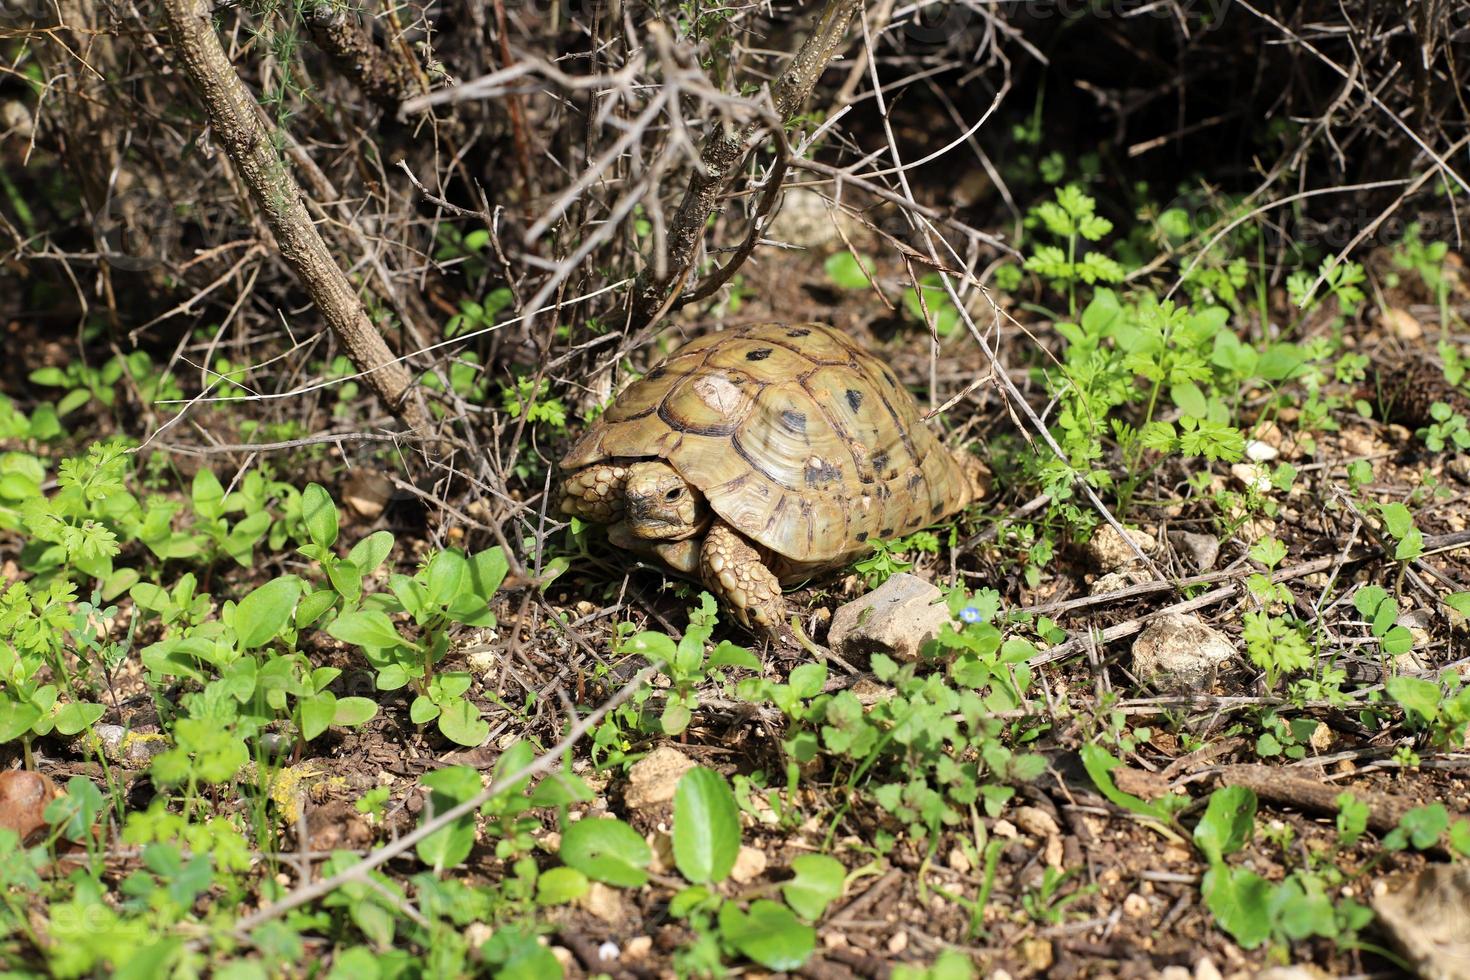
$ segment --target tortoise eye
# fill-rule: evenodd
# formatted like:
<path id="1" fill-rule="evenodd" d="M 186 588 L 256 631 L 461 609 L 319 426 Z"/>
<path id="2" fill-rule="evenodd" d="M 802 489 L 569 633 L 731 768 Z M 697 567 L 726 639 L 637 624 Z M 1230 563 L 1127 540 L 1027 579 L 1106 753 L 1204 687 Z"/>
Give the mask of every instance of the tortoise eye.
<path id="1" fill-rule="evenodd" d="M 664 499 L 671 502 L 677 500 L 683 492 L 683 488 L 674 488 L 667 492 Z"/>

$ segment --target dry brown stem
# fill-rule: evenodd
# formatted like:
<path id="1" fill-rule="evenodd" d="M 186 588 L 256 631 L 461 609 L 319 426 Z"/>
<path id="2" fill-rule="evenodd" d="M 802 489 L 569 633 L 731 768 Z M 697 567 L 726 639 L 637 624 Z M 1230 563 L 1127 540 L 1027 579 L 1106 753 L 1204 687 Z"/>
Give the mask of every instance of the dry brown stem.
<path id="1" fill-rule="evenodd" d="M 166 0 L 163 6 L 176 53 L 206 109 L 213 134 L 226 151 L 274 235 L 282 257 L 301 281 L 355 366 L 389 410 L 411 429 L 426 429 L 431 424 L 427 409 L 414 387 L 411 373 L 393 354 L 367 314 L 353 286 L 334 259 L 307 212 L 299 186 L 282 159 L 258 115 L 258 105 L 238 77 L 211 24 L 208 0 Z"/>

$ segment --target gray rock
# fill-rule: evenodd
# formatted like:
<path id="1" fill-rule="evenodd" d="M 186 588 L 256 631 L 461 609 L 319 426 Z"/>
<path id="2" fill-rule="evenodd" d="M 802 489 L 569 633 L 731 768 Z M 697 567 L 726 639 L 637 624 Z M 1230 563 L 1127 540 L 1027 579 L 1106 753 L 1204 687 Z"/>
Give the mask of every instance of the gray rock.
<path id="1" fill-rule="evenodd" d="M 1156 619 L 1146 627 L 1133 644 L 1133 673 L 1138 680 L 1166 691 L 1185 692 L 1206 690 L 1213 684 L 1218 668 L 1235 654 L 1235 648 L 1227 637 L 1191 615 L 1171 614 Z"/>
<path id="2" fill-rule="evenodd" d="M 898 573 L 872 592 L 839 608 L 834 614 L 828 634 L 828 644 L 842 657 L 881 652 L 901 661 L 918 660 L 924 644 L 935 637 L 951 618 L 941 591 L 935 586 L 907 573 Z"/>
<path id="3" fill-rule="evenodd" d="M 668 746 L 661 746 L 634 764 L 629 771 L 627 785 L 624 792 L 624 802 L 628 809 L 634 811 L 647 811 L 654 810 L 672 802 L 679 779 L 695 765 L 694 761 L 682 753 Z"/>
<path id="4" fill-rule="evenodd" d="M 1407 886 L 1394 890 L 1385 889 L 1374 895 L 1371 903 L 1381 925 L 1408 958 L 1419 976 L 1428 980 L 1470 980 L 1470 865 L 1463 863 L 1426 866 Z"/>
<path id="5" fill-rule="evenodd" d="M 1197 572 L 1207 572 L 1215 567 L 1220 551 L 1220 541 L 1212 535 L 1181 531 L 1170 531 L 1167 538 L 1182 558 Z"/>

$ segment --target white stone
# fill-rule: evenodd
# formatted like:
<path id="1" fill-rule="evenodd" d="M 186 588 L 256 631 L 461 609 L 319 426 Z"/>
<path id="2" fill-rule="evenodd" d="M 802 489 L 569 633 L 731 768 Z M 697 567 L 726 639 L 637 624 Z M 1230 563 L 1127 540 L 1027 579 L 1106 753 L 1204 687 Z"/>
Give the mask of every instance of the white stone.
<path id="1" fill-rule="evenodd" d="M 828 634 L 828 645 L 842 657 L 883 653 L 902 661 L 917 660 L 925 643 L 934 638 L 951 618 L 941 590 L 906 572 L 891 577 L 876 590 L 839 608 L 834 615 Z"/>
<path id="2" fill-rule="evenodd" d="M 1101 572 L 1110 572 L 1129 564 L 1138 562 L 1138 556 L 1133 547 L 1109 524 L 1099 526 L 1085 547 L 1086 554 L 1094 568 Z M 1152 555 L 1158 546 L 1152 536 L 1140 530 L 1129 528 L 1127 532 L 1129 541 L 1146 556 Z"/>
<path id="3" fill-rule="evenodd" d="M 630 810 L 643 811 L 669 803 L 673 800 L 678 780 L 696 764 L 681 752 L 667 746 L 661 746 L 632 766 L 628 774 L 628 781 L 624 793 L 624 803 Z"/>

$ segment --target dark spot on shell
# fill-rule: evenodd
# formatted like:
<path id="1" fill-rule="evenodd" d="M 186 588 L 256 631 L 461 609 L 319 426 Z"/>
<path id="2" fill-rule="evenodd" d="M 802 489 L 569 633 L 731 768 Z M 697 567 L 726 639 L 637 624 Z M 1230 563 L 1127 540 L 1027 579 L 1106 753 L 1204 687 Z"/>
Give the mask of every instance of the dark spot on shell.
<path id="1" fill-rule="evenodd" d="M 917 517 L 914 517 L 906 523 L 906 529 L 911 530 L 917 528 L 920 524 L 921 518 Z"/>
<path id="2" fill-rule="evenodd" d="M 746 355 L 746 359 L 750 361 L 760 361 L 766 359 L 773 352 L 772 348 L 762 348 L 750 351 Z"/>
<path id="3" fill-rule="evenodd" d="M 791 329 L 786 335 L 791 338 L 800 338 L 810 335 L 811 330 L 804 328 Z"/>
<path id="4" fill-rule="evenodd" d="M 891 537 L 893 533 L 893 529 L 891 527 L 887 528 L 882 528 L 879 532 L 880 537 L 886 538 Z"/>
<path id="5" fill-rule="evenodd" d="M 805 433 L 806 429 L 807 419 L 806 414 L 791 410 L 783 410 L 780 416 L 782 424 L 791 431 L 797 433 Z"/>
<path id="6" fill-rule="evenodd" d="M 896 389 L 899 387 L 896 377 L 891 371 L 885 368 L 883 373 L 890 386 Z"/>
<path id="7" fill-rule="evenodd" d="M 889 453 L 885 450 L 880 450 L 871 457 L 871 462 L 875 472 L 880 472 L 888 467 L 889 461 Z"/>
<path id="8" fill-rule="evenodd" d="M 913 472 L 907 481 L 906 485 L 909 490 L 912 491 L 918 488 L 921 483 L 923 478 L 921 473 L 917 472 Z"/>
<path id="9" fill-rule="evenodd" d="M 931 509 L 931 516 L 937 518 L 943 514 L 945 508 L 943 502 L 936 502 Z"/>
<path id="10" fill-rule="evenodd" d="M 859 410 L 863 400 L 863 396 L 861 392 L 853 389 L 847 389 L 845 393 L 846 399 L 852 411 L 856 412 Z"/>
<path id="11" fill-rule="evenodd" d="M 808 487 L 823 487 L 841 479 L 842 473 L 838 467 L 827 461 L 815 457 L 807 465 L 804 472 L 805 482 Z"/>
<path id="12" fill-rule="evenodd" d="M 647 375 L 645 379 L 651 381 L 661 379 L 667 372 L 665 366 L 661 366 L 656 368 Z"/>
<path id="13" fill-rule="evenodd" d="M 855 539 L 860 542 L 866 541 L 868 537 L 868 531 L 862 531 L 855 534 Z"/>

